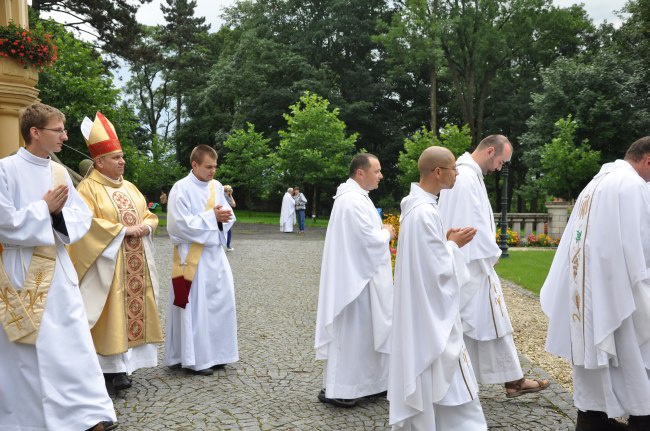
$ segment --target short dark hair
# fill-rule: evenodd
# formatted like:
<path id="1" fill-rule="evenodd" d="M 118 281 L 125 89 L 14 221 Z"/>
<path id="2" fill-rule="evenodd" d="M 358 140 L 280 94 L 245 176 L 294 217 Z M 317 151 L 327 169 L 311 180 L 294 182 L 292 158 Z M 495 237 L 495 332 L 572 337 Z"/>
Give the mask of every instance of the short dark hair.
<path id="1" fill-rule="evenodd" d="M 626 152 L 625 156 L 625 160 L 636 162 L 641 161 L 645 157 L 650 154 L 650 136 L 646 136 L 641 138 L 636 141 L 630 146 Z"/>
<path id="2" fill-rule="evenodd" d="M 370 159 L 372 158 L 377 159 L 377 157 L 372 154 L 368 153 L 361 153 L 354 156 L 350 164 L 349 169 L 349 177 L 353 178 L 355 174 L 358 169 L 366 170 L 370 168 Z"/>
<path id="3" fill-rule="evenodd" d="M 495 155 L 500 155 L 503 151 L 506 144 L 511 145 L 508 139 L 503 135 L 496 134 L 494 135 L 490 135 L 481 140 L 476 149 L 478 150 L 482 150 L 489 147 L 493 147 L 495 150 Z"/>
<path id="4" fill-rule="evenodd" d="M 51 119 L 60 120 L 65 123 L 65 115 L 60 110 L 48 105 L 40 103 L 35 103 L 23 109 L 20 114 L 19 119 L 19 128 L 26 145 L 31 144 L 31 138 L 30 129 L 33 127 L 40 128 L 44 128 Z"/>
<path id="5" fill-rule="evenodd" d="M 195 147 L 192 151 L 190 157 L 190 163 L 195 162 L 201 164 L 206 156 L 209 156 L 217 161 L 218 155 L 217 151 L 213 148 L 209 146 L 204 144 L 200 144 Z"/>

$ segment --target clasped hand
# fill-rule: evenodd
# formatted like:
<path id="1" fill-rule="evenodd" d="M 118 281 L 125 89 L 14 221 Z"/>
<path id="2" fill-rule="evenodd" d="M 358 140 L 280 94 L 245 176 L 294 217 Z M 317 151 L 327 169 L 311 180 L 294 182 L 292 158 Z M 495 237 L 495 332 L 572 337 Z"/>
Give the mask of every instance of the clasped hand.
<path id="1" fill-rule="evenodd" d="M 462 247 L 471 241 L 475 235 L 478 230 L 472 227 L 466 227 L 464 228 L 452 228 L 447 231 L 447 239 L 456 243 L 458 247 Z"/>
<path id="2" fill-rule="evenodd" d="M 213 210 L 215 214 L 216 219 L 218 222 L 225 223 L 231 220 L 232 216 L 232 211 L 228 209 L 223 209 L 225 208 L 221 205 L 216 205 Z"/>
<path id="3" fill-rule="evenodd" d="M 143 224 L 138 225 L 126 227 L 126 231 L 125 234 L 126 236 L 141 237 L 148 235 L 150 231 L 148 226 Z"/>
<path id="4" fill-rule="evenodd" d="M 67 200 L 69 191 L 67 185 L 61 185 L 49 191 L 43 196 L 43 200 L 47 203 L 48 209 L 51 214 L 58 214 L 61 212 L 64 205 Z"/>

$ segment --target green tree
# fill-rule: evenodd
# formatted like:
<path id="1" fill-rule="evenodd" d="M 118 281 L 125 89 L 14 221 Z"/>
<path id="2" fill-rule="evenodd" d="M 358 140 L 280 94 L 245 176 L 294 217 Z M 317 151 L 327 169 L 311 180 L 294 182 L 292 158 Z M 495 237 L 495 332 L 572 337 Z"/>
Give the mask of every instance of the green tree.
<path id="1" fill-rule="evenodd" d="M 557 132 L 555 138 L 544 146 L 541 152 L 541 182 L 548 194 L 568 200 L 576 198 L 582 189 L 599 169 L 600 152 L 590 148 L 587 139 L 577 146 L 574 142 L 575 136 L 578 126 L 576 121 L 569 116 L 565 119 L 560 119 L 555 124 Z"/>
<path id="2" fill-rule="evenodd" d="M 290 107 L 290 113 L 283 115 L 287 123 L 287 128 L 279 132 L 281 140 L 278 151 L 279 163 L 279 170 L 282 174 L 281 180 L 294 182 L 299 180 L 312 190 L 312 214 L 317 214 L 318 197 L 321 190 L 335 185 L 339 181 L 347 176 L 347 169 L 351 157 L 355 151 L 356 133 L 346 137 L 345 128 L 345 123 L 339 119 L 339 109 L 330 109 L 328 100 L 306 91 L 298 102 Z"/>
<path id="3" fill-rule="evenodd" d="M 384 34 L 374 37 L 383 44 L 389 56 L 388 60 L 393 66 L 397 64 L 405 66 L 409 70 L 416 70 L 423 69 L 428 76 L 429 96 L 429 109 L 430 113 L 429 128 L 437 134 L 438 128 L 438 94 L 438 82 L 440 71 L 444 60 L 440 37 L 442 20 L 440 6 L 440 0 L 403 0 L 395 2 L 397 7 L 391 17 L 390 26 L 384 26 L 380 21 L 379 30 L 386 30 Z"/>
<path id="4" fill-rule="evenodd" d="M 146 132 L 145 142 L 140 149 L 144 151 L 151 151 L 153 160 L 157 161 L 164 154 L 163 143 L 169 141 L 169 133 L 171 122 L 169 115 L 170 92 L 168 78 L 165 72 L 164 61 L 162 54 L 162 47 L 159 42 L 156 27 L 142 26 L 142 37 L 134 42 L 127 61 L 131 75 L 125 86 L 127 99 L 137 110 L 138 116 Z"/>
<path id="5" fill-rule="evenodd" d="M 264 137 L 262 133 L 256 132 L 253 124 L 247 122 L 246 129 L 236 129 L 231 133 L 223 144 L 223 148 L 227 151 L 223 161 L 219 167 L 219 176 L 222 183 L 232 185 L 247 208 L 253 208 L 255 202 L 268 197 L 271 188 L 277 184 L 277 175 L 274 169 L 275 159 L 271 154 L 270 139 Z"/>
<path id="6" fill-rule="evenodd" d="M 88 153 L 87 147 L 79 129 L 81 123 L 86 116 L 93 119 L 97 111 L 101 111 L 114 125 L 123 148 L 136 147 L 137 118 L 129 106 L 120 102 L 120 91 L 114 84 L 112 77 L 106 68 L 100 56 L 89 43 L 78 40 L 64 26 L 53 21 L 42 21 L 35 19 L 30 25 L 41 23 L 59 48 L 59 59 L 53 66 L 45 69 L 40 74 L 37 87 L 40 91 L 39 96 L 42 102 L 59 108 L 66 116 L 66 127 L 69 131 L 67 145 L 77 151 L 64 150 L 61 154 L 62 161 L 76 171 L 79 163 Z"/>
<path id="7" fill-rule="evenodd" d="M 82 0 L 32 0 L 31 5 L 32 9 L 38 14 L 42 12 L 54 12 L 65 15 L 71 18 L 66 20 L 65 26 L 74 29 L 78 32 L 93 35 L 101 44 L 101 48 L 110 53 L 121 55 L 129 46 L 132 40 L 136 38 L 139 27 L 136 21 L 135 15 L 138 9 L 139 5 L 151 2 L 151 0 Z"/>
<path id="8" fill-rule="evenodd" d="M 166 0 L 166 4 L 161 5 L 166 23 L 158 32 L 159 37 L 163 51 L 165 70 L 174 100 L 174 127 L 175 135 L 174 140 L 177 161 L 181 162 L 181 143 L 179 138 L 185 101 L 188 94 L 203 84 L 203 79 L 209 66 L 207 62 L 207 34 L 210 26 L 205 24 L 205 18 L 195 16 L 196 0 Z"/>
<path id="9" fill-rule="evenodd" d="M 410 137 L 404 139 L 404 151 L 400 151 L 398 160 L 397 167 L 400 172 L 399 181 L 405 191 L 409 189 L 411 183 L 419 181 L 418 159 L 423 151 L 430 146 L 442 146 L 447 148 L 457 157 L 465 152 L 471 145 L 471 137 L 469 128 L 466 124 L 460 128 L 455 125 L 451 125 L 447 124 L 440 132 L 439 138 L 434 132 L 429 130 L 424 126 Z"/>

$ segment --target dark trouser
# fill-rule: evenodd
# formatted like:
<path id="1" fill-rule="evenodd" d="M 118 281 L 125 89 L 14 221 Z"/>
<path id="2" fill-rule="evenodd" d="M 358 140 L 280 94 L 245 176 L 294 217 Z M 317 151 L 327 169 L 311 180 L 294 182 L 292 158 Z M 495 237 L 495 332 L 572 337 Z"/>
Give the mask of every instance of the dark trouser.
<path id="1" fill-rule="evenodd" d="M 297 219 L 300 232 L 305 230 L 305 215 L 306 211 L 305 209 L 300 209 L 295 211 L 297 211 Z"/>
<path id="2" fill-rule="evenodd" d="M 227 235 L 227 248 L 230 248 L 231 241 L 232 235 L 232 231 L 230 230 L 228 230 Z"/>

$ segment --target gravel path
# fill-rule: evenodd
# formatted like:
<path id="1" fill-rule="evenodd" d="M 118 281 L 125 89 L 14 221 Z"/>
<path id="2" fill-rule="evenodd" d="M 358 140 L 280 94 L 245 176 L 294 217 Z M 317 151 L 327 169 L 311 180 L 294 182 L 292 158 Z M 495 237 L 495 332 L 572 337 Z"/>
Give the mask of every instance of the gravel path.
<path id="1" fill-rule="evenodd" d="M 162 366 L 135 371 L 131 390 L 111 392 L 122 430 L 136 431 L 163 430 L 388 430 L 388 402 L 384 399 L 363 403 L 353 409 L 341 409 L 320 403 L 316 397 L 322 383 L 322 363 L 314 360 L 313 341 L 321 258 L 325 230 L 307 227 L 306 235 L 282 234 L 277 227 L 237 224 L 232 244 L 236 251 L 227 254 L 233 269 L 236 293 L 240 360 L 209 377 L 196 376 Z M 554 382 L 549 389 L 540 393 L 512 399 L 505 398 L 503 387 L 496 385 L 481 387 L 480 398 L 490 430 L 573 430 L 575 417 L 570 392 Z M 531 345 L 543 352 L 545 321 L 532 319 L 532 315 L 540 315 L 539 301 L 504 282 L 510 315 L 517 332 L 516 340 L 521 353 L 522 368 L 528 376 L 557 378 L 551 363 L 541 363 Z M 161 282 L 160 309 L 164 326 L 168 300 L 168 288 L 171 248 L 168 238 L 162 233 L 156 237 L 156 261 Z M 526 340 L 518 335 L 525 330 Z"/>

